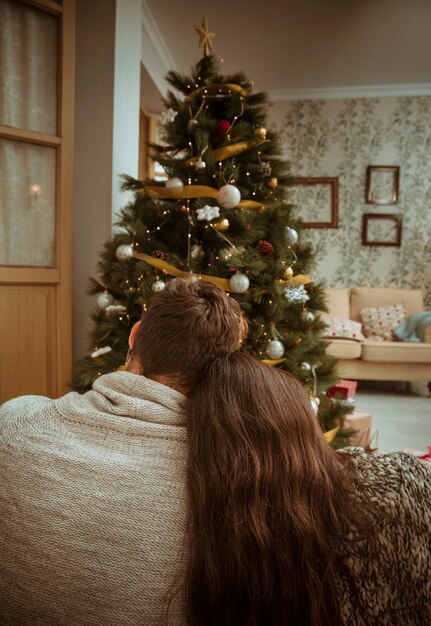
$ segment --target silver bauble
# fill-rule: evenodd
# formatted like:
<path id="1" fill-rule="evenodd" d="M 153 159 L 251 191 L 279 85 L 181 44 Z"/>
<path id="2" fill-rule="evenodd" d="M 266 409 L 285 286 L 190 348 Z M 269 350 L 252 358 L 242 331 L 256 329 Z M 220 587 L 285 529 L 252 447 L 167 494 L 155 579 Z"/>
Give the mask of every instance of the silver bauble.
<path id="1" fill-rule="evenodd" d="M 164 290 L 166 286 L 166 284 L 165 282 L 160 280 L 156 280 L 152 285 L 151 288 L 155 293 L 160 292 Z"/>
<path id="2" fill-rule="evenodd" d="M 285 348 L 281 341 L 277 340 L 273 340 L 268 343 L 266 350 L 266 355 L 271 359 L 278 359 L 282 357 L 285 351 Z"/>
<path id="3" fill-rule="evenodd" d="M 182 188 L 184 185 L 183 181 L 179 178 L 177 177 L 173 177 L 166 180 L 165 187 L 168 188 Z"/>
<path id="4" fill-rule="evenodd" d="M 113 296 L 106 291 L 104 291 L 98 295 L 96 302 L 99 309 L 103 310 L 107 307 L 112 304 L 113 300 Z"/>
<path id="5" fill-rule="evenodd" d="M 231 288 L 234 293 L 243 293 L 248 290 L 249 284 L 249 278 L 244 274 L 237 272 L 230 278 L 229 283 Z"/>
<path id="6" fill-rule="evenodd" d="M 310 311 L 306 310 L 301 312 L 300 317 L 301 321 L 309 325 L 311 325 L 315 318 L 314 314 Z"/>
<path id="7" fill-rule="evenodd" d="M 116 256 L 119 261 L 126 261 L 130 259 L 134 256 L 134 252 L 133 247 L 131 244 L 121 244 L 116 250 Z"/>
<path id="8" fill-rule="evenodd" d="M 317 404 L 316 399 L 310 399 L 310 403 L 313 411 L 315 415 L 317 414 L 318 410 L 318 402 Z"/>
<path id="9" fill-rule="evenodd" d="M 285 240 L 288 245 L 294 245 L 297 243 L 298 239 L 298 234 L 296 230 L 290 227 L 286 227 L 285 232 Z"/>
<path id="10" fill-rule="evenodd" d="M 302 362 L 300 365 L 301 370 L 308 372 L 312 370 L 310 363 L 306 362 Z"/>

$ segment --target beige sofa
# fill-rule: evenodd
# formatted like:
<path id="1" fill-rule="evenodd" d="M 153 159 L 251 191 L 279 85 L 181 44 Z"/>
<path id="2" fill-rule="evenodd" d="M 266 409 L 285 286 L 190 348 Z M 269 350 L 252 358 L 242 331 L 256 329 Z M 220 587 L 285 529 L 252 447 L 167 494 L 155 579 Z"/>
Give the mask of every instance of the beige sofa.
<path id="1" fill-rule="evenodd" d="M 367 340 L 360 342 L 348 339 L 332 339 L 327 351 L 339 360 L 337 370 L 341 378 L 362 380 L 401 381 L 431 381 L 431 324 L 426 329 L 424 343 L 410 343 L 398 341 L 377 341 Z M 407 316 L 425 309 L 421 290 L 360 287 L 350 288 L 329 288 L 325 289 L 329 311 L 329 315 L 346 318 L 360 322 L 360 309 L 367 307 L 376 307 L 404 303 Z"/>

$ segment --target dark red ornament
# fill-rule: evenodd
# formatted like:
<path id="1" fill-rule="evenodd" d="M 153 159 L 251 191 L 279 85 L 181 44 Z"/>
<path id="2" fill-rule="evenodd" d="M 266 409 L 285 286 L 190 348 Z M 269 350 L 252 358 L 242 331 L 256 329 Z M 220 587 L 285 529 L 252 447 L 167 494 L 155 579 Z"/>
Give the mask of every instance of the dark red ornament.
<path id="1" fill-rule="evenodd" d="M 273 246 L 270 242 L 263 240 L 259 240 L 258 244 L 260 251 L 264 254 L 271 254 L 273 251 Z"/>
<path id="2" fill-rule="evenodd" d="M 217 132 L 222 135 L 227 133 L 231 127 L 231 123 L 228 120 L 224 119 L 220 121 L 217 126 Z"/>

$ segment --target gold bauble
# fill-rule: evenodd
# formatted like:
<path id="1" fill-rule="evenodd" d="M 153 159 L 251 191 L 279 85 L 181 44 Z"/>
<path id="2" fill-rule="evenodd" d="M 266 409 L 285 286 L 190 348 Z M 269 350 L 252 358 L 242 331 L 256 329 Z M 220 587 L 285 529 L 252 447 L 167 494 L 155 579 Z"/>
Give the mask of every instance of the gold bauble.
<path id="1" fill-rule="evenodd" d="M 262 139 L 261 140 L 267 139 L 266 138 L 266 129 L 263 127 L 258 127 L 254 129 L 253 135 L 256 140 Z"/>
<path id="2" fill-rule="evenodd" d="M 229 220 L 226 218 L 224 218 L 218 222 L 214 223 L 212 223 L 212 226 L 218 231 L 227 231 L 229 227 Z"/>
<path id="3" fill-rule="evenodd" d="M 274 189 L 277 187 L 278 183 L 278 179 L 275 177 L 271 177 L 266 183 L 269 188 Z"/>
<path id="4" fill-rule="evenodd" d="M 294 273 L 292 268 L 291 267 L 287 267 L 284 271 L 283 274 L 283 278 L 286 280 L 290 280 L 293 276 Z"/>

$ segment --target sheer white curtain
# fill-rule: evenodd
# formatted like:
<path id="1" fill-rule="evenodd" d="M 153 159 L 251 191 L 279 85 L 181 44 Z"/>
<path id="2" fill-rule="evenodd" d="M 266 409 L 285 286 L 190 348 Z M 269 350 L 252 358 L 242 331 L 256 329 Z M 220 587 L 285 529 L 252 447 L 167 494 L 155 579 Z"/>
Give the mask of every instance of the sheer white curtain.
<path id="1" fill-rule="evenodd" d="M 56 135 L 58 26 L 56 17 L 16 0 L 0 0 L 0 124 L 14 128 L 34 131 L 51 135 Z M 0 265 L 35 266 L 53 266 L 55 262 L 55 204 L 56 148 L 5 138 L 0 138 Z"/>

